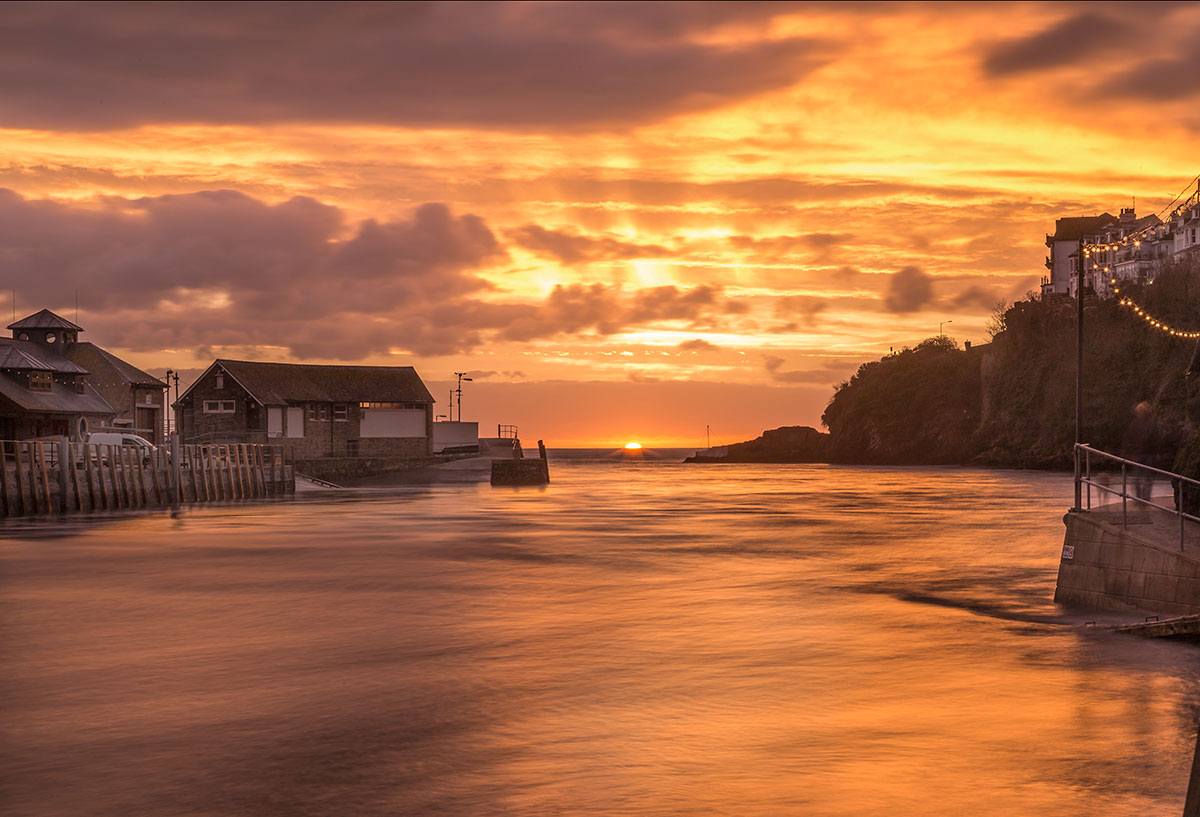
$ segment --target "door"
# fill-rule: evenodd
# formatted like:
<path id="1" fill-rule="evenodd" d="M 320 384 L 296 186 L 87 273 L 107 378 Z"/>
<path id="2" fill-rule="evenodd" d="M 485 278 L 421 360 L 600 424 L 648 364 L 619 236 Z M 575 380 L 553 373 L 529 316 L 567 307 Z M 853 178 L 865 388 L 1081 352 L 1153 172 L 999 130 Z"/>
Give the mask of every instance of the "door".
<path id="1" fill-rule="evenodd" d="M 286 426 L 288 438 L 302 438 L 305 436 L 304 429 L 304 409 L 302 406 L 298 407 L 289 406 L 287 409 L 287 421 Z"/>

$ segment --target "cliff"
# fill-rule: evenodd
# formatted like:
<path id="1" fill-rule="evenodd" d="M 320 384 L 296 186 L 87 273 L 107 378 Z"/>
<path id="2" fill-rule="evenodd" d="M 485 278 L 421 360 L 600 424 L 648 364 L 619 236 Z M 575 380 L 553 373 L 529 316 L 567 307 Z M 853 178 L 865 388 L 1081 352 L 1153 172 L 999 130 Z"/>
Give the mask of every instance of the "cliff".
<path id="1" fill-rule="evenodd" d="M 756 439 L 727 446 L 725 455 L 719 456 L 696 455 L 685 459 L 686 463 L 718 463 L 723 462 L 746 463 L 797 463 L 828 462 L 830 454 L 830 436 L 807 426 L 788 426 L 766 431 Z"/>
<path id="2" fill-rule="evenodd" d="M 778 429 L 750 442 L 729 446 L 728 462 L 828 462 L 874 464 L 979 464 L 1011 467 L 1066 468 L 1071 467 L 1075 416 L 1075 302 L 1071 298 L 1034 296 L 994 312 L 992 343 L 964 350 L 944 335 L 862 365 L 850 379 L 838 386 L 822 417 L 828 436 L 802 426 Z M 1172 468 L 1178 456 L 1191 452 L 1200 418 L 1200 371 L 1193 371 L 1189 397 L 1188 369 L 1200 367 L 1197 340 L 1173 335 L 1153 325 L 1114 298 L 1101 300 L 1089 296 L 1084 303 L 1084 441 L 1097 448 L 1120 453 L 1135 404 L 1147 400 L 1154 408 L 1160 442 L 1159 467 Z M 1200 330 L 1200 259 L 1167 267 L 1150 284 L 1125 286 L 1121 292 L 1162 322 L 1189 331 Z M 772 436 L 803 431 L 794 444 Z"/>

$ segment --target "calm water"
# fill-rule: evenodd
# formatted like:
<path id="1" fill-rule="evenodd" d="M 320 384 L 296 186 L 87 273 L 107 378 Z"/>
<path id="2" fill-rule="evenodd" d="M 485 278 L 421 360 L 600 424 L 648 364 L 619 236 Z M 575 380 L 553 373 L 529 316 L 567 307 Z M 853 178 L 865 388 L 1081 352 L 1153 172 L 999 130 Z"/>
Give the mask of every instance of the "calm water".
<path id="1" fill-rule="evenodd" d="M 413 486 L 387 491 L 106 520 L 99 524 L 0 525 L 0 734 L 0 809 L 7 815 L 1028 815 L 1178 815 L 1182 809 L 1200 699 L 1200 648 L 1098 632 L 1051 603 L 1071 481 L 1063 475 L 986 471 L 559 461 L 548 488 L 493 488 L 484 483 Z"/>

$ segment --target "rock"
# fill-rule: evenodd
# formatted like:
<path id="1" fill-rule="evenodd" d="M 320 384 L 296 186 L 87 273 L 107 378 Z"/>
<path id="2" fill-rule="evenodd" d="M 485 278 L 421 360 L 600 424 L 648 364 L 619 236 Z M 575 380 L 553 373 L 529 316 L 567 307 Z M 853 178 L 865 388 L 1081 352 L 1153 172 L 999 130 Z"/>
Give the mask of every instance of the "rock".
<path id="1" fill-rule="evenodd" d="M 716 463 L 729 462 L 752 463 L 796 463 L 829 462 L 831 449 L 829 435 L 807 426 L 789 426 L 766 431 L 759 437 L 750 441 L 728 445 L 724 456 L 708 456 L 700 454 L 685 459 L 684 463 Z"/>

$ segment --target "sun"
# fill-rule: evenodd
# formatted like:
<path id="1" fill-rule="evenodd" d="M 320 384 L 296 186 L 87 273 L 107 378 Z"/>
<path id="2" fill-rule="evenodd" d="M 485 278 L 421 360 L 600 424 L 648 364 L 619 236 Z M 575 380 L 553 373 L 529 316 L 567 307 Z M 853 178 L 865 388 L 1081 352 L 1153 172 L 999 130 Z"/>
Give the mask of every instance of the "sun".
<path id="1" fill-rule="evenodd" d="M 625 444 L 624 448 L 630 450 L 636 450 L 644 448 L 641 443 L 635 442 L 630 442 Z"/>

